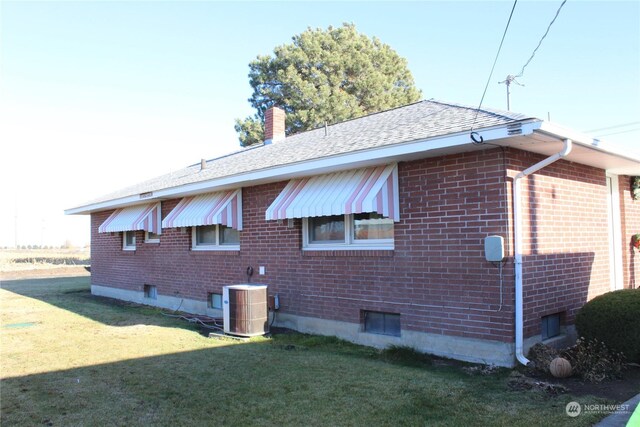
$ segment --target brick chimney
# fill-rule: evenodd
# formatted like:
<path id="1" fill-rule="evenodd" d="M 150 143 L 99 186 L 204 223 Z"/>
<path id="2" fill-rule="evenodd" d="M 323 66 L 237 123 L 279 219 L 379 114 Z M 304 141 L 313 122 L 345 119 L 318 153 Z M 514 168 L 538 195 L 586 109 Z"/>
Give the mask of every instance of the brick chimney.
<path id="1" fill-rule="evenodd" d="M 265 145 L 278 142 L 285 139 L 285 111 L 278 107 L 272 105 L 265 113 L 265 126 L 264 143 Z"/>

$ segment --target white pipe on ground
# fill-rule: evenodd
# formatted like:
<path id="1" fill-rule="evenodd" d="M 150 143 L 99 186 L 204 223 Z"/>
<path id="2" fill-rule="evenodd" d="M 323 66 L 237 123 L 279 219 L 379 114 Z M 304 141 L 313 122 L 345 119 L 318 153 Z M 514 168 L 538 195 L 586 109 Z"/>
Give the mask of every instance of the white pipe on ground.
<path id="1" fill-rule="evenodd" d="M 523 355 L 523 279 L 522 256 L 523 247 L 522 242 L 522 223 L 521 179 L 530 175 L 566 156 L 572 151 L 572 140 L 565 138 L 563 149 L 559 152 L 541 161 L 519 173 L 515 176 L 513 184 L 513 198 L 514 208 L 513 212 L 514 222 L 514 250 L 515 272 L 515 352 L 517 360 L 524 365 L 528 364 L 529 360 Z"/>

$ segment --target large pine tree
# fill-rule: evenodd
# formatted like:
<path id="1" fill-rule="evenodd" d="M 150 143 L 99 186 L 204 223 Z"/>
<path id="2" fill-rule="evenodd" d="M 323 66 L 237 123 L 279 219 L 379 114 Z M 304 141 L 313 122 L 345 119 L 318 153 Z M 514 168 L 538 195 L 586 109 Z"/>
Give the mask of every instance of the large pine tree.
<path id="1" fill-rule="evenodd" d="M 292 38 L 293 43 L 276 47 L 272 56 L 259 56 L 250 63 L 250 83 L 254 91 L 249 101 L 256 110 L 256 114 L 243 120 L 236 119 L 236 127 L 242 147 L 263 142 L 264 128 L 264 112 L 274 104 L 286 110 L 286 133 L 290 134 L 318 127 L 326 123 L 334 123 L 418 101 L 422 93 L 415 87 L 411 72 L 407 69 L 407 61 L 401 57 L 388 45 L 359 33 L 353 24 L 345 24 L 338 28 L 330 27 L 326 30 L 310 29 Z"/>

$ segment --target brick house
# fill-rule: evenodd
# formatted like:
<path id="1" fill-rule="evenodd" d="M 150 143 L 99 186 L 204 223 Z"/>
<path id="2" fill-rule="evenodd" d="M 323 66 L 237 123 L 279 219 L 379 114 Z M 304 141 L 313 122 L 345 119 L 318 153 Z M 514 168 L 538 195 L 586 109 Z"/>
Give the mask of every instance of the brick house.
<path id="1" fill-rule="evenodd" d="M 589 137 L 545 121 L 514 113 L 424 100 L 411 105 L 285 137 L 283 111 L 274 107 L 266 113 L 266 143 L 179 170 L 88 202 L 65 213 L 91 215 L 92 285 L 93 294 L 219 317 L 222 286 L 250 282 L 268 284 L 269 294 L 280 296 L 276 324 L 301 331 L 331 335 L 371 346 L 406 345 L 431 353 L 464 360 L 511 366 L 518 360 L 526 364 L 525 352 L 535 341 L 556 342 L 572 337 L 575 312 L 589 299 L 614 289 L 638 287 L 639 260 L 630 243 L 632 234 L 640 233 L 640 203 L 631 197 L 631 176 L 640 175 L 640 157 L 619 151 Z"/>

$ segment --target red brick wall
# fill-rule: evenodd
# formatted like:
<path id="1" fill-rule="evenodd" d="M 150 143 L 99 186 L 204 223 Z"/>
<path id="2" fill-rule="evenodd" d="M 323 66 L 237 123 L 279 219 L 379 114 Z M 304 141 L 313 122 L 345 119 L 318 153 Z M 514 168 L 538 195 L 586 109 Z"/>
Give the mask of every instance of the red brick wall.
<path id="1" fill-rule="evenodd" d="M 540 334 L 541 316 L 562 312 L 562 323 L 573 324 L 577 309 L 590 299 L 611 289 L 609 270 L 609 245 L 606 177 L 604 170 L 560 160 L 523 179 L 522 185 L 523 243 L 523 265 L 525 337 Z M 509 176 L 513 177 L 516 173 L 546 158 L 537 154 L 512 150 L 509 156 Z"/>
<path id="2" fill-rule="evenodd" d="M 265 210 L 285 186 L 285 182 L 243 188 L 243 227 L 240 252 L 191 252 L 191 229 L 164 229 L 160 244 L 139 243 L 135 252 L 121 251 L 121 233 L 99 235 L 96 230 L 112 211 L 92 214 L 92 283 L 140 291 L 144 284 L 156 285 L 159 294 L 205 301 L 208 292 L 221 292 L 221 286 L 246 282 L 245 268 L 252 266 L 256 270 L 251 282 L 268 283 L 270 293 L 280 293 L 281 311 L 292 314 L 359 323 L 362 309 L 401 313 L 402 329 L 509 342 L 513 340 L 513 258 L 503 265 L 503 304 L 500 308 L 500 279 L 497 268 L 484 260 L 484 237 L 494 234 L 503 236 L 511 257 L 511 179 L 505 180 L 505 167 L 510 176 L 540 160 L 542 156 L 511 150 L 491 150 L 399 163 L 401 221 L 395 225 L 395 251 L 348 251 L 302 252 L 302 220 L 295 220 L 291 229 L 286 222 L 264 221 Z M 524 195 L 525 235 L 536 229 L 537 237 L 525 241 L 525 336 L 540 334 L 540 315 L 565 312 L 565 322 L 572 323 L 576 309 L 589 299 L 609 289 L 605 171 L 561 161 L 546 168 L 523 182 Z M 163 219 L 179 200 L 162 202 Z M 258 266 L 266 266 L 266 276 L 257 275 Z M 138 243 L 143 241 L 143 232 L 137 232 Z"/>
<path id="3" fill-rule="evenodd" d="M 399 164 L 400 203 L 402 219 L 395 227 L 395 251 L 302 252 L 302 220 L 295 220 L 291 229 L 286 222 L 264 221 L 265 210 L 285 186 L 286 182 L 243 188 L 243 227 L 240 252 L 224 253 L 190 251 L 191 230 L 164 229 L 160 244 L 139 243 L 135 252 L 121 251 L 121 233 L 99 235 L 96 230 L 112 211 L 92 214 L 92 283 L 140 291 L 144 284 L 156 285 L 159 294 L 205 300 L 208 292 L 221 292 L 222 285 L 246 282 L 246 266 L 253 266 L 256 272 L 251 281 L 269 284 L 271 293 L 279 292 L 282 312 L 359 323 L 362 309 L 402 313 L 402 329 L 507 341 L 512 338 L 512 266 L 506 267 L 504 278 L 504 304 L 500 312 L 498 269 L 484 260 L 483 238 L 491 233 L 506 236 L 507 217 L 504 193 L 502 153 L 498 150 L 404 163 Z M 176 204 L 177 199 L 161 203 L 164 218 Z M 266 276 L 256 275 L 260 264 L 266 267 Z M 138 242 L 143 242 L 143 232 L 137 232 Z"/>
<path id="4" fill-rule="evenodd" d="M 619 176 L 619 183 L 620 207 L 622 222 L 621 226 L 623 273 L 623 284 L 624 288 L 640 289 L 640 251 L 631 246 L 632 235 L 640 233 L 640 200 L 633 200 L 631 193 L 631 178 L 627 176 Z"/>

